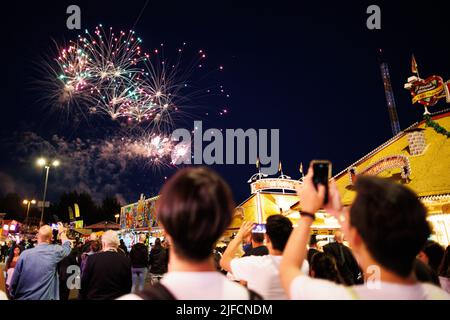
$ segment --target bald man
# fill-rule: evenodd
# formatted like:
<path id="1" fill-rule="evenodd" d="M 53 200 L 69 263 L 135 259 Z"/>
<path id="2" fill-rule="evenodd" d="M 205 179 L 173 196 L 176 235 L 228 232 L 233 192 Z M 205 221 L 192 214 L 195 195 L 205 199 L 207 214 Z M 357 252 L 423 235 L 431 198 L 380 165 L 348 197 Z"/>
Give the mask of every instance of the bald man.
<path id="1" fill-rule="evenodd" d="M 53 235 L 52 228 L 46 224 L 39 229 L 37 236 L 38 245 L 34 248 L 26 250 L 21 254 L 15 268 L 10 287 L 10 293 L 13 298 L 19 300 L 59 300 L 59 284 L 56 269 L 57 265 L 64 257 L 68 256 L 71 250 L 71 244 L 66 235 L 66 230 L 60 222 L 58 225 L 58 234 L 63 245 L 50 245 Z"/>

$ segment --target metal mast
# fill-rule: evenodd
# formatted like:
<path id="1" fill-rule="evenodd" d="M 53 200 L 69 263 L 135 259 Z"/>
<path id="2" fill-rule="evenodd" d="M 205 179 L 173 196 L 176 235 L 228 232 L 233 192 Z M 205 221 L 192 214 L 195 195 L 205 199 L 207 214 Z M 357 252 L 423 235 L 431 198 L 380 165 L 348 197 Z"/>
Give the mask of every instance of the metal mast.
<path id="1" fill-rule="evenodd" d="M 379 60 L 381 73 L 383 80 L 384 87 L 388 110 L 390 118 L 391 125 L 393 136 L 397 135 L 401 131 L 397 113 L 394 95 L 392 87 L 390 78 L 389 69 L 387 63 L 383 60 L 382 49 L 379 49 Z"/>

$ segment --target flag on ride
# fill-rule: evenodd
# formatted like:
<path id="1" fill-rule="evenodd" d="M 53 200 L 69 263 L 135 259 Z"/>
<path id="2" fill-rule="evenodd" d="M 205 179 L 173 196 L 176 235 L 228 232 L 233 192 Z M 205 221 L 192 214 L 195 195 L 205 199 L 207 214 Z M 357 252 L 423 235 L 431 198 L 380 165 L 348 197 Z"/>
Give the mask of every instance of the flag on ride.
<path id="1" fill-rule="evenodd" d="M 419 75 L 418 74 L 418 68 L 417 63 L 413 54 L 412 56 L 411 69 L 412 73 Z"/>

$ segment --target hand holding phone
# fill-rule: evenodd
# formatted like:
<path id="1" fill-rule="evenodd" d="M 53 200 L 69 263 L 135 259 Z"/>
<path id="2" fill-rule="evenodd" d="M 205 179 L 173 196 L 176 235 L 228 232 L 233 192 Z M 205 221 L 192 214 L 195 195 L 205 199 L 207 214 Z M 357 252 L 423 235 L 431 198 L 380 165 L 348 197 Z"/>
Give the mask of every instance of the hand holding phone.
<path id="1" fill-rule="evenodd" d="M 313 182 L 316 189 L 317 190 L 319 184 L 324 186 L 325 188 L 325 195 L 323 203 L 325 206 L 328 202 L 329 194 L 329 190 L 328 185 L 331 178 L 331 168 L 332 166 L 330 161 L 326 160 L 313 160 L 311 164 L 312 165 L 313 173 Z"/>

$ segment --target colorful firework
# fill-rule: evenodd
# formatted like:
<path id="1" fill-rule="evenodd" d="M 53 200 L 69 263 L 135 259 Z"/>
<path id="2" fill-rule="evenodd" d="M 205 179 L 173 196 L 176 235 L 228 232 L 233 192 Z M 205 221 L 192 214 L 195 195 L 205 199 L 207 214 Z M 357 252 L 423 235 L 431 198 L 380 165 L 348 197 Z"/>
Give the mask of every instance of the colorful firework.
<path id="1" fill-rule="evenodd" d="M 203 80 L 208 77 L 206 65 L 206 53 L 202 50 L 197 50 L 191 59 L 184 59 L 185 43 L 178 49 L 174 59 L 166 59 L 163 45 L 149 53 L 143 52 L 142 41 L 132 30 L 115 32 L 110 28 L 106 30 L 99 24 L 91 34 L 88 30 L 67 46 L 58 50 L 58 57 L 54 60 L 57 64 L 49 73 L 53 82 L 49 87 L 53 101 L 65 106 L 70 112 L 73 106 L 77 106 L 75 111 L 80 110 L 85 115 L 104 115 L 113 120 L 126 119 L 127 127 L 135 134 L 122 139 L 122 148 L 134 155 L 149 159 L 154 165 L 164 163 L 171 165 L 173 161 L 173 153 L 183 157 L 187 151 L 170 141 L 168 134 L 181 120 L 186 121 L 190 115 L 190 105 L 194 106 L 199 98 L 216 94 L 229 97 L 222 86 L 208 87 L 196 86 L 190 81 L 195 71 L 201 71 Z M 211 71 L 222 71 L 224 67 L 220 66 Z M 145 133 L 133 131 L 137 128 L 143 129 Z M 227 111 L 223 109 L 218 113 L 223 116 Z"/>

